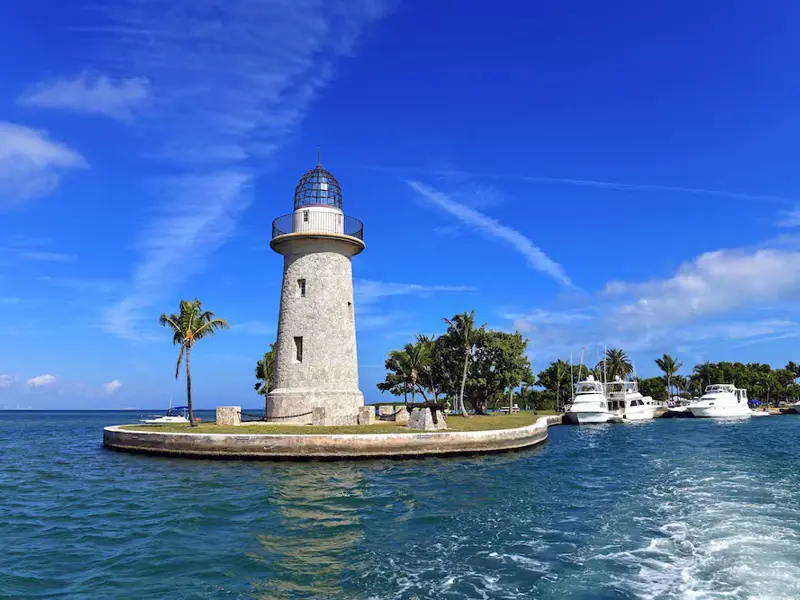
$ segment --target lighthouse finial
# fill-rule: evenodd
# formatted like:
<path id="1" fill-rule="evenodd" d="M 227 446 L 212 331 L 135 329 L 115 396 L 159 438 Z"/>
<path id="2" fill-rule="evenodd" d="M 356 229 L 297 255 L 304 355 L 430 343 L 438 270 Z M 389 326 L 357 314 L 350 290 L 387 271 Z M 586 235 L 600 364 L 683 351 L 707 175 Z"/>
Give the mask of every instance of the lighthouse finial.
<path id="1" fill-rule="evenodd" d="M 321 167 L 321 156 L 320 147 L 318 144 L 317 151 L 317 166 L 320 167 Z"/>

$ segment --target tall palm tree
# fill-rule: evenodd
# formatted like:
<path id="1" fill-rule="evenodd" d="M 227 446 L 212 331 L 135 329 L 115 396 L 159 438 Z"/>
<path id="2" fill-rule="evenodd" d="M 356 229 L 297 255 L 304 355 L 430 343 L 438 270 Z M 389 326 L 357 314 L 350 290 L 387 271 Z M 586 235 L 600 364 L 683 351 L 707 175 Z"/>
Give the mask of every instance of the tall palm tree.
<path id="1" fill-rule="evenodd" d="M 683 365 L 670 355 L 665 353 L 662 357 L 655 360 L 655 362 L 665 375 L 665 382 L 667 386 L 669 398 L 671 402 L 673 393 L 672 388 L 672 383 L 673 379 Z"/>
<path id="2" fill-rule="evenodd" d="M 264 396 L 265 416 L 267 409 L 267 394 L 271 391 L 273 381 L 276 351 L 274 343 L 270 345 L 269 352 L 264 353 L 263 357 L 257 361 L 255 372 L 255 376 L 258 381 L 255 385 L 255 391 L 259 394 Z"/>
<path id="3" fill-rule="evenodd" d="M 607 376 L 609 380 L 613 381 L 618 376 L 624 380 L 630 375 L 633 370 L 632 364 L 628 356 L 624 350 L 612 348 L 606 351 L 604 359 L 606 363 Z"/>
<path id="4" fill-rule="evenodd" d="M 474 310 L 456 315 L 451 319 L 443 318 L 450 330 L 456 337 L 464 352 L 464 364 L 459 396 L 459 405 L 462 415 L 469 417 L 464 404 L 464 392 L 467 376 L 469 362 L 471 355 L 475 329 Z"/>
<path id="5" fill-rule="evenodd" d="M 178 378 L 182 360 L 185 355 L 185 365 L 187 385 L 187 404 L 189 413 L 190 425 L 195 428 L 196 424 L 193 413 L 190 363 L 191 359 L 191 349 L 196 342 L 207 336 L 213 335 L 217 330 L 230 328 L 225 319 L 215 318 L 212 312 L 203 310 L 201 300 L 188 301 L 181 299 L 179 313 L 169 315 L 162 313 L 159 319 L 160 324 L 169 328 L 173 333 L 173 344 L 180 344 L 180 350 L 176 365 L 175 377 Z"/>

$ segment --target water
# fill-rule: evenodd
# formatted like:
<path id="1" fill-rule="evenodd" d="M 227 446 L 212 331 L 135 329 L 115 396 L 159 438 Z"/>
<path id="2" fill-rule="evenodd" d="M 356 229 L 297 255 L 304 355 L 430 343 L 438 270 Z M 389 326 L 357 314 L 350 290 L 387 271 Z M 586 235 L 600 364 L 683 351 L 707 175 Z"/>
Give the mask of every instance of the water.
<path id="1" fill-rule="evenodd" d="M 480 458 L 324 463 L 219 462 L 145 457 L 105 451 L 100 444 L 102 426 L 134 418 L 116 413 L 4 413 L 0 414 L 0 597 L 19 598 L 546 598 L 800 598 L 800 485 L 799 416 L 743 421 L 669 420 L 614 426 L 552 428 L 549 442 L 534 451 Z"/>

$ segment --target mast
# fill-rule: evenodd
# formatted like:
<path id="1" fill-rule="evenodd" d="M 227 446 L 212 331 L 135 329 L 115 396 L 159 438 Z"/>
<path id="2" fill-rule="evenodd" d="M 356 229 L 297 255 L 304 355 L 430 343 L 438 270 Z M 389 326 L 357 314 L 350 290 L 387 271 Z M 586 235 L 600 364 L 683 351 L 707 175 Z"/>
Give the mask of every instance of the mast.
<path id="1" fill-rule="evenodd" d="M 571 389 L 571 402 L 574 403 L 574 395 L 575 385 L 573 373 L 573 360 L 572 351 L 570 354 L 570 379 L 571 383 L 570 387 Z"/>

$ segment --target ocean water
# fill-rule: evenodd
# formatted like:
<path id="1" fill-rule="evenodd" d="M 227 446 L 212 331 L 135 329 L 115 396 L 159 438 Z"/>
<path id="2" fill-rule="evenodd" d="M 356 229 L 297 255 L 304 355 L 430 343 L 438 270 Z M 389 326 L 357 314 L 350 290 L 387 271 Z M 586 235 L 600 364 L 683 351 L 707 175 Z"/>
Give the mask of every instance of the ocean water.
<path id="1" fill-rule="evenodd" d="M 0 598 L 364 598 L 610 598 L 800 598 L 800 415 L 743 421 L 661 420 L 638 424 L 551 428 L 549 442 L 535 450 L 489 457 L 332 463 L 221 462 L 139 456 L 107 451 L 101 448 L 102 426 L 133 420 L 137 414 L 0 412 Z"/>

